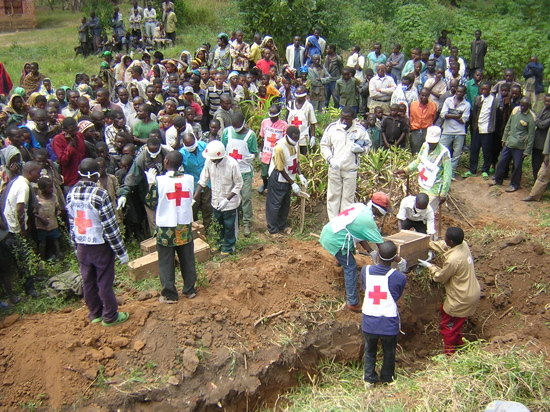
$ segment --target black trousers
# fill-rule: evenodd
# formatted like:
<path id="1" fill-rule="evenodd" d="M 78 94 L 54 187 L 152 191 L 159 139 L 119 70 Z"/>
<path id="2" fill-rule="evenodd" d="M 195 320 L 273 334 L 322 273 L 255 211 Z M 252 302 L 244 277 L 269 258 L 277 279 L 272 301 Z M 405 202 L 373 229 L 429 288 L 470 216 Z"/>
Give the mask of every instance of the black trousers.
<path id="1" fill-rule="evenodd" d="M 371 383 L 375 383 L 379 381 L 383 383 L 390 383 L 394 381 L 395 377 L 395 359 L 397 343 L 397 335 L 377 335 L 364 332 L 363 333 L 365 340 L 364 371 L 364 381 Z M 383 361 L 379 376 L 375 370 L 378 341 L 381 342 L 383 354 Z"/>
<path id="2" fill-rule="evenodd" d="M 532 167 L 534 182 L 535 180 L 536 182 L 538 173 L 542 165 L 544 159 L 544 155 L 542 154 L 543 150 L 534 148 L 532 150 Z"/>
<path id="3" fill-rule="evenodd" d="M 288 222 L 287 222 L 290 209 L 291 184 L 280 182 L 278 180 L 280 173 L 276 168 L 269 177 L 268 182 L 268 188 L 266 202 L 266 220 L 269 233 L 274 234 L 284 230 L 288 227 Z"/>
<path id="4" fill-rule="evenodd" d="M 483 153 L 483 163 L 481 169 L 482 172 L 488 173 L 490 168 L 491 163 L 493 156 L 493 133 L 481 134 L 477 130 L 472 133 L 470 148 L 470 172 L 477 175 L 477 171 L 479 162 L 479 155 L 481 149 Z"/>
<path id="5" fill-rule="evenodd" d="M 426 234 L 427 232 L 427 224 L 422 221 L 414 221 L 409 219 L 405 219 L 402 223 L 402 229 L 405 230 L 409 230 L 412 228 L 414 228 L 416 232 Z"/>
<path id="6" fill-rule="evenodd" d="M 175 284 L 175 255 L 177 252 L 182 277 L 184 281 L 183 294 L 188 295 L 196 292 L 195 285 L 197 276 L 196 273 L 194 253 L 194 244 L 192 240 L 191 242 L 180 246 L 170 247 L 157 244 L 159 270 L 160 274 L 160 279 L 162 288 L 161 295 L 171 300 L 178 301 L 178 293 Z"/>

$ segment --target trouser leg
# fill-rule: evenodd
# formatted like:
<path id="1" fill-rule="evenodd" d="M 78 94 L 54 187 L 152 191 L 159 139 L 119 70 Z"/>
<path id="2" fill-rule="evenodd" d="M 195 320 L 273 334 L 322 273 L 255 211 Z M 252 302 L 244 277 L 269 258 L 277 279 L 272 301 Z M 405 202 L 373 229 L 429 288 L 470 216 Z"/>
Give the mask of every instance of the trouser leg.
<path id="1" fill-rule="evenodd" d="M 242 204 L 241 202 L 243 217 L 243 225 L 250 225 L 252 221 L 253 216 L 252 205 L 252 172 L 242 174 L 243 180 L 243 186 L 241 192 Z"/>
<path id="2" fill-rule="evenodd" d="M 217 220 L 221 227 L 220 231 L 221 251 L 227 253 L 234 253 L 235 249 L 236 239 L 236 230 L 237 208 L 232 210 L 220 212 L 214 209 L 214 218 Z"/>
<path id="3" fill-rule="evenodd" d="M 180 265 L 181 274 L 184 282 L 183 291 L 182 291 L 184 295 L 188 295 L 192 293 L 196 293 L 195 286 L 197 277 L 196 270 L 194 252 L 194 242 L 190 241 L 192 242 L 176 247 L 176 251 Z"/>
<path id="4" fill-rule="evenodd" d="M 340 213 L 340 209 L 342 194 L 342 190 L 343 180 L 340 170 L 335 170 L 329 167 L 328 174 L 327 199 L 327 211 L 329 220 L 331 219 Z"/>
<path id="5" fill-rule="evenodd" d="M 492 159 L 492 155 L 493 133 L 488 133 L 486 134 L 479 134 L 480 138 L 483 155 L 483 162 L 481 168 L 481 173 L 488 173 L 490 169 Z"/>
<path id="6" fill-rule="evenodd" d="M 286 221 L 288 217 L 290 198 L 290 184 L 278 181 L 278 177 L 281 173 L 277 170 L 274 170 L 269 177 L 269 188 L 266 200 L 266 216 L 267 226 L 269 233 L 274 234 L 286 228 Z M 285 202 L 288 202 L 288 207 L 285 207 Z M 281 216 L 285 214 L 286 212 L 286 216 Z"/>
<path id="7" fill-rule="evenodd" d="M 145 210 L 146 212 L 149 230 L 149 236 L 153 235 L 156 229 L 156 214 L 155 210 L 148 208 L 150 207 L 145 206 Z"/>
<path id="8" fill-rule="evenodd" d="M 357 171 L 341 171 L 342 181 L 342 187 L 341 191 L 342 193 L 340 207 L 340 212 L 347 209 L 354 202 L 357 183 Z"/>
<path id="9" fill-rule="evenodd" d="M 449 355 L 455 352 L 457 348 L 463 344 L 461 329 L 466 319 L 467 318 L 460 318 L 451 316 L 444 311 L 443 306 L 441 306 L 440 313 L 441 313 L 440 332 L 442 336 L 444 344 L 444 350 L 445 354 Z"/>
<path id="10" fill-rule="evenodd" d="M 344 272 L 344 276 L 346 295 L 346 300 L 348 305 L 354 306 L 359 304 L 359 298 L 357 286 L 357 266 L 356 261 L 352 253 L 343 254 L 339 251 L 335 256 L 335 257 L 342 267 Z"/>
<path id="11" fill-rule="evenodd" d="M 411 131 L 410 136 L 410 141 L 411 153 L 414 155 L 418 153 L 419 152 L 422 145 L 425 141 L 427 130 L 428 129 L 417 129 L 419 130 L 415 130 Z"/>
<path id="12" fill-rule="evenodd" d="M 477 130 L 472 132 L 470 147 L 470 173 L 477 174 L 478 165 L 479 161 L 479 155 L 481 148 L 481 140 L 479 132 Z"/>
<path id="13" fill-rule="evenodd" d="M 547 187 L 550 180 L 550 164 L 548 167 L 543 163 L 538 173 L 537 178 L 533 187 L 530 193 L 530 196 L 540 201 Z"/>
<path id="14" fill-rule="evenodd" d="M 537 178 L 538 173 L 542 165 L 544 159 L 544 155 L 542 153 L 542 149 L 538 149 L 534 148 L 532 150 L 532 165 L 533 179 L 536 180 Z"/>
<path id="15" fill-rule="evenodd" d="M 381 382 L 386 383 L 392 383 L 395 379 L 395 361 L 397 342 L 397 336 L 395 335 L 392 336 L 380 335 L 380 340 L 382 345 L 383 355 L 383 362 L 382 367 L 380 373 L 380 378 Z"/>
<path id="16" fill-rule="evenodd" d="M 162 289 L 160 294 L 170 300 L 177 301 L 178 299 L 178 293 L 175 284 L 175 247 L 169 246 L 164 246 L 157 243 L 159 274 Z"/>
<path id="17" fill-rule="evenodd" d="M 106 243 L 101 245 L 77 245 L 77 256 L 80 266 L 81 274 L 83 282 L 83 288 L 84 298 L 89 310 L 89 317 L 91 320 L 101 316 L 105 322 L 110 323 L 116 320 L 118 316 L 117 312 L 118 306 L 112 285 L 115 277 L 115 254 Z"/>
<path id="18" fill-rule="evenodd" d="M 374 335 L 363 332 L 365 343 L 364 366 L 364 374 L 363 378 L 365 382 L 371 383 L 375 383 L 379 381 L 379 377 L 375 370 L 378 341 L 378 335 Z"/>
<path id="19" fill-rule="evenodd" d="M 510 185 L 518 189 L 520 186 L 522 174 L 523 154 L 523 150 L 519 149 L 511 149 L 514 162 L 514 169 L 511 175 L 510 181 Z"/>
<path id="20" fill-rule="evenodd" d="M 512 149 L 508 148 L 509 147 L 504 147 L 501 154 L 500 153 L 500 158 L 497 165 L 494 177 L 495 182 L 500 185 L 502 185 L 503 181 L 508 169 L 510 163 L 512 159 Z"/>

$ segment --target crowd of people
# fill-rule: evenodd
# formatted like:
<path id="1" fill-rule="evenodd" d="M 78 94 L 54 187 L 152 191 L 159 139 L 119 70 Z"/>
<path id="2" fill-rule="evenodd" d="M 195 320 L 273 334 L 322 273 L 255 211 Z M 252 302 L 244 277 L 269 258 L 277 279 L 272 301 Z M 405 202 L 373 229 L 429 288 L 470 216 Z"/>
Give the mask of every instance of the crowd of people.
<path id="1" fill-rule="evenodd" d="M 540 200 L 550 177 L 549 156 L 550 95 L 544 95 L 542 66 L 534 55 L 524 70 L 524 89 L 509 68 L 495 85 L 483 78 L 484 60 L 489 48 L 476 30 L 468 66 L 444 30 L 431 51 L 414 48 L 408 61 L 397 43 L 387 57 L 378 42 L 365 57 L 355 45 L 346 61 L 316 28 L 303 44 L 299 35 L 281 52 L 271 36 L 254 35 L 252 44 L 245 43 L 243 31 L 219 34 L 214 50 L 207 41 L 192 55 L 184 50 L 178 58 L 169 58 L 138 43 L 153 39 L 152 48 L 175 42 L 175 17 L 171 1 L 163 2 L 162 19 L 150 4 L 143 10 L 135 3 L 128 18 L 132 32 L 127 33 L 118 8 L 113 17 L 113 43 L 108 47 L 98 34 L 95 13 L 80 26 L 82 53 L 99 53 L 103 59 L 97 75 L 78 74 L 73 85 L 56 88 L 36 62 L 26 64 L 15 89 L 2 65 L 2 93 L 8 97 L 0 112 L 2 180 L 0 249 L 2 264 L 22 273 L 26 292 L 35 297 L 34 273 L 25 266 L 29 238 L 35 239 L 41 259 L 61 259 L 60 222 L 67 221 L 80 265 L 90 322 L 111 326 L 128 320 L 129 313 L 119 312 L 112 288 L 115 256 L 123 263 L 129 262 L 125 244 L 156 234 L 162 290 L 160 300 L 171 304 L 178 300 L 174 271 L 174 254 L 178 254 L 186 298 L 196 297 L 192 223 L 200 218 L 209 232 L 214 218 L 218 223 L 220 244 L 214 245 L 222 258 L 233 255 L 241 221 L 243 236 L 251 236 L 253 216 L 252 197 L 254 168 L 258 160 L 262 182 L 257 191 L 266 195 L 267 235 L 274 238 L 293 232 L 288 223 L 291 196 L 307 193 L 308 181 L 300 169 L 299 154 L 307 154 L 317 144 L 328 165 L 327 212 L 330 222 L 324 227 L 320 241 L 344 269 L 347 309 L 362 313 L 367 348 L 365 354 L 365 382 L 391 382 L 399 326 L 396 302 L 403 292 L 407 263 L 396 254 L 395 244 L 383 240 L 373 218 L 392 212 L 391 198 L 378 191 L 367 205 L 355 202 L 358 168 L 364 153 L 399 146 L 416 156 L 406 168 L 394 171 L 396 178 L 417 172 L 421 192 L 403 199 L 397 215 L 400 229 L 412 229 L 431 236 L 433 249 L 445 254 L 443 269 L 426 262 L 436 281 L 446 284 L 447 297 L 442 309 L 441 329 L 447 354 L 462 344 L 460 327 L 473 312 L 480 295 L 470 252 L 460 228 L 449 228 L 443 241 L 435 242 L 435 213 L 449 195 L 469 129 L 471 135 L 469 168 L 464 178 L 478 175 L 479 152 L 483 152 L 482 178 L 501 186 L 514 162 L 508 192 L 519 190 L 523 158 L 531 156 L 536 184 L 526 201 Z M 353 254 L 357 242 L 372 256 L 374 265 L 362 269 L 362 283 L 366 296 L 361 306 L 357 289 L 357 268 Z M 319 132 L 316 115 L 331 103 L 341 110 L 338 119 Z M 242 106 L 250 103 L 268 111 L 258 130 L 253 130 Z M 381 377 L 374 372 L 377 339 L 381 339 L 385 354 Z M 13 304 L 19 302 L 7 273 L 2 277 L 4 289 Z M 166 34 L 160 43 L 155 33 L 165 24 Z M 130 48 L 143 51 L 138 59 L 126 54 Z M 544 108 L 536 115 L 531 107 L 543 100 Z M 390 269 L 395 260 L 399 270 Z M 443 46 L 451 52 L 444 57 Z"/>

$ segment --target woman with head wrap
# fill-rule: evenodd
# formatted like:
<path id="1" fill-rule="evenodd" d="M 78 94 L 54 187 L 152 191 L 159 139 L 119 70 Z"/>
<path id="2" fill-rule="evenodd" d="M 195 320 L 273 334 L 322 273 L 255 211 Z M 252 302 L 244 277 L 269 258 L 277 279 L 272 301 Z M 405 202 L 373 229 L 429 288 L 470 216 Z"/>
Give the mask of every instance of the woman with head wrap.
<path id="1" fill-rule="evenodd" d="M 208 69 L 208 53 L 203 45 L 200 48 L 196 50 L 194 57 L 195 58 L 193 59 L 198 61 L 199 67 L 207 67 Z"/>
<path id="2" fill-rule="evenodd" d="M 125 82 L 125 76 L 127 68 L 129 67 L 132 62 L 132 58 L 131 57 L 127 55 L 123 55 L 120 62 L 115 67 L 115 77 L 116 81 Z"/>
<path id="3" fill-rule="evenodd" d="M 4 107 L 4 111 L 10 115 L 19 115 L 24 117 L 25 119 L 27 115 L 27 108 L 23 98 L 21 95 L 14 92 L 10 99 L 9 104 Z"/>
<path id="4" fill-rule="evenodd" d="M 30 65 L 31 70 L 24 78 L 22 86 L 25 90 L 27 94 L 33 93 L 34 92 L 38 92 L 39 89 L 45 76 L 39 72 L 39 67 L 38 63 L 34 62 Z"/>
<path id="5" fill-rule="evenodd" d="M 19 83 L 19 87 L 23 85 L 24 78 L 25 78 L 27 74 L 29 74 L 31 70 L 30 67 L 31 63 L 30 62 L 26 62 L 23 67 L 22 70 L 22 72 Z"/>
<path id="6" fill-rule="evenodd" d="M 271 50 L 271 59 L 276 62 L 277 66 L 277 71 L 279 71 L 279 64 L 280 62 L 277 48 L 272 37 L 268 35 L 266 35 L 263 39 L 261 44 L 260 46 L 260 50 L 263 57 L 263 53 L 265 49 L 267 49 Z"/>
<path id="7" fill-rule="evenodd" d="M 173 120 L 178 114 L 177 109 L 179 105 L 179 104 L 176 98 L 172 97 L 168 97 L 165 101 L 164 104 L 164 108 L 160 110 L 157 117 L 160 119 L 160 118 L 164 116 L 168 116 L 172 118 Z"/>
<path id="8" fill-rule="evenodd" d="M 13 145 L 9 145 L 0 151 L 0 156 L 1 162 L 3 166 L 3 170 L 1 176 L 3 184 L 7 184 L 12 179 L 20 174 L 21 154 L 18 148 Z"/>
<path id="9" fill-rule="evenodd" d="M 313 35 L 310 35 L 306 40 L 306 49 L 305 54 L 307 57 L 306 61 L 306 65 L 309 66 L 311 65 L 312 58 L 315 54 L 321 56 L 322 54 L 321 47 L 319 43 L 317 38 Z"/>
<path id="10" fill-rule="evenodd" d="M 151 57 L 149 53 L 145 52 L 142 54 L 141 65 L 141 66 L 143 70 L 143 76 L 149 80 L 150 80 L 151 62 Z"/>
<path id="11" fill-rule="evenodd" d="M 217 69 L 222 68 L 227 71 L 231 66 L 231 60 L 229 44 L 229 36 L 225 33 L 219 33 L 218 36 L 217 45 L 214 50 L 213 53 L 212 67 Z"/>

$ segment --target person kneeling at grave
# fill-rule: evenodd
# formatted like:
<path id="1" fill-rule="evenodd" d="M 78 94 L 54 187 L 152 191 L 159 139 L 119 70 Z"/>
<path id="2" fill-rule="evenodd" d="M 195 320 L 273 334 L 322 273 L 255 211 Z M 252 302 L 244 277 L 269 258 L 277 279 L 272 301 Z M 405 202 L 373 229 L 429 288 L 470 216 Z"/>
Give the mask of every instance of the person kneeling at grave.
<path id="1" fill-rule="evenodd" d="M 434 240 L 435 230 L 435 215 L 433 210 L 429 203 L 429 196 L 423 192 L 418 194 L 405 197 L 401 202 L 398 214 L 397 215 L 399 230 L 409 230 L 414 228 L 416 232 L 430 235 L 431 240 Z"/>
<path id="2" fill-rule="evenodd" d="M 197 277 L 195 264 L 193 234 L 192 229 L 193 215 L 192 206 L 193 202 L 194 180 L 192 176 L 178 171 L 182 165 L 183 157 L 179 151 L 170 151 L 164 159 L 164 167 L 166 174 L 157 177 L 157 168 L 152 168 L 145 172 L 149 186 L 149 191 L 146 196 L 145 202 L 147 206 L 155 211 L 155 217 L 159 273 L 162 289 L 159 303 L 175 303 L 178 299 L 178 292 L 175 285 L 175 254 L 177 253 L 184 284 L 182 293 L 190 300 L 196 296 L 195 282 Z"/>

